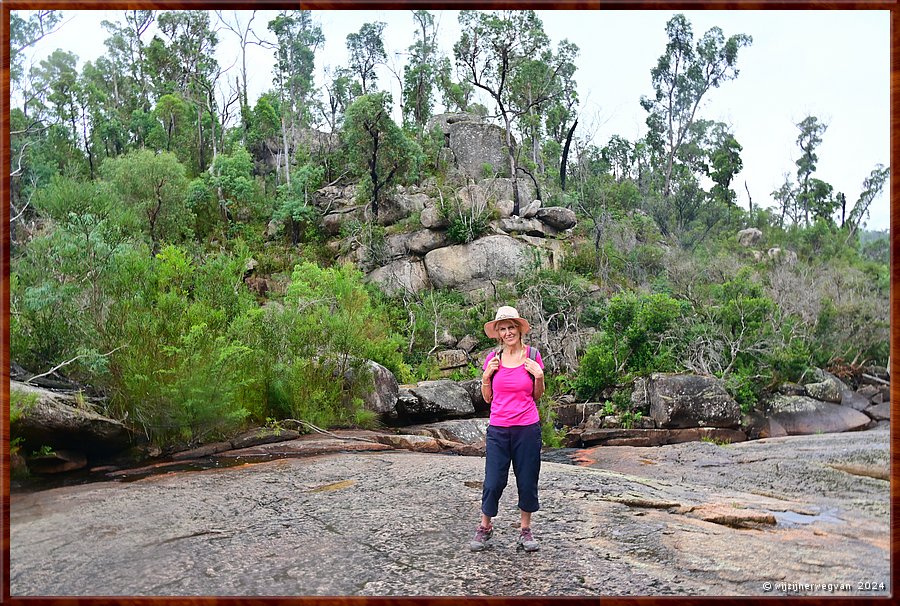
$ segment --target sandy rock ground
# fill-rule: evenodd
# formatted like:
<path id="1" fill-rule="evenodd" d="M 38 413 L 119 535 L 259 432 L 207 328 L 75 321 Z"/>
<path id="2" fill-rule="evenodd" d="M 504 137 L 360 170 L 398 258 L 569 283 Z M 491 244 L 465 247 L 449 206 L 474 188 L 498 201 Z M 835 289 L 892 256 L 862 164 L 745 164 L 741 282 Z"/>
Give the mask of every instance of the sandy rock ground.
<path id="1" fill-rule="evenodd" d="M 760 440 L 724 446 L 699 442 L 651 448 L 613 447 L 548 452 L 541 471 L 541 511 L 535 514 L 533 526 L 542 547 L 538 553 L 515 551 L 518 519 L 513 475 L 502 500 L 491 547 L 475 555 L 466 549 L 478 520 L 484 460 L 480 458 L 398 451 L 334 453 L 197 471 L 171 471 L 128 482 L 101 482 L 11 495 L 10 591 L 12 596 L 55 595 L 163 596 L 430 595 L 588 596 L 607 595 L 890 596 L 889 523 L 889 432 L 883 427 L 869 431 Z"/>

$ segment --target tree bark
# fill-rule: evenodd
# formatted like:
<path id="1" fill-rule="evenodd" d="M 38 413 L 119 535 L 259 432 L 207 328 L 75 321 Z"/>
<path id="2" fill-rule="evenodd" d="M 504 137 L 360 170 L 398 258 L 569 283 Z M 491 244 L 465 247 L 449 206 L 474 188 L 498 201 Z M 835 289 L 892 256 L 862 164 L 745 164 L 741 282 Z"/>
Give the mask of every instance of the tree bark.
<path id="1" fill-rule="evenodd" d="M 571 143 L 578 120 L 576 119 L 570 128 L 567 134 L 560 165 L 560 182 L 561 190 L 565 192 L 566 186 L 566 168 L 568 155 Z"/>

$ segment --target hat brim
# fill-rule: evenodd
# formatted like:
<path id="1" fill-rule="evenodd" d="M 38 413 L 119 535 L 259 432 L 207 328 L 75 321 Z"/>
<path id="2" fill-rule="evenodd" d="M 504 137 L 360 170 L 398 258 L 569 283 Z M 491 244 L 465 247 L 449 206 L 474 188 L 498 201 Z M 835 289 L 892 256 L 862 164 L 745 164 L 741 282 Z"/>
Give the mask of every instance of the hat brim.
<path id="1" fill-rule="evenodd" d="M 531 328 L 527 320 L 520 318 L 509 318 L 505 319 L 501 319 L 488 322 L 484 325 L 484 331 L 489 338 L 499 339 L 500 337 L 499 333 L 496 328 L 497 323 L 509 321 L 517 324 L 522 335 L 527 334 Z"/>

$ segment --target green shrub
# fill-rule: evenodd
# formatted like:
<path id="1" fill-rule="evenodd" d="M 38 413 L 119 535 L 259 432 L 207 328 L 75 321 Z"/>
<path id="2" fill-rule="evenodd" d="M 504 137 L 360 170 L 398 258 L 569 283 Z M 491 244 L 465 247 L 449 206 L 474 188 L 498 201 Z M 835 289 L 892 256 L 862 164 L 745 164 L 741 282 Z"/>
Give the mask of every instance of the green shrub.
<path id="1" fill-rule="evenodd" d="M 370 424 L 372 420 L 362 408 L 362 396 L 371 389 L 371 375 L 364 362 L 370 359 L 383 365 L 402 378 L 410 373 L 399 352 L 400 341 L 391 332 L 386 309 L 371 298 L 362 281 L 362 273 L 348 265 L 335 268 L 322 268 L 310 263 L 301 263 L 295 267 L 282 308 L 248 310 L 231 325 L 230 334 L 252 352 L 253 363 L 242 371 L 246 381 L 239 393 L 239 400 L 257 418 L 294 418 L 325 427 Z"/>
<path id="2" fill-rule="evenodd" d="M 141 428 L 154 443 L 164 447 L 176 443 L 196 443 L 225 436 L 240 427 L 250 413 L 238 399 L 238 392 L 248 377 L 241 371 L 251 364 L 251 351 L 226 333 L 231 320 L 255 304 L 241 281 L 246 256 L 221 253 L 205 258 L 193 258 L 183 249 L 168 245 L 150 260 L 136 251 L 119 259 L 115 276 L 107 285 L 109 294 L 116 297 L 116 303 L 111 307 L 103 335 L 108 342 L 125 345 L 109 356 L 110 407 L 114 414 Z"/>
<path id="3" fill-rule="evenodd" d="M 612 297 L 601 309 L 594 309 L 589 316 L 601 331 L 581 359 L 576 389 L 581 398 L 593 397 L 605 388 L 624 383 L 634 376 L 651 372 L 674 370 L 676 366 L 674 351 L 676 345 L 667 335 L 669 330 L 686 312 L 688 307 L 686 302 L 674 299 L 665 294 L 639 295 L 625 293 Z"/>
<path id="4" fill-rule="evenodd" d="M 545 391 L 545 395 L 541 397 L 537 404 L 541 423 L 542 442 L 545 447 L 558 448 L 562 446 L 562 440 L 565 435 L 563 431 L 555 429 L 556 421 L 556 414 L 551 399 L 547 396 Z"/>
<path id="5" fill-rule="evenodd" d="M 440 215 L 448 221 L 447 234 L 452 243 L 463 244 L 472 242 L 486 232 L 492 217 L 492 213 L 487 203 L 483 203 L 476 200 L 471 201 L 468 205 L 464 204 L 456 192 L 444 192 L 439 190 L 440 201 L 438 207 Z"/>

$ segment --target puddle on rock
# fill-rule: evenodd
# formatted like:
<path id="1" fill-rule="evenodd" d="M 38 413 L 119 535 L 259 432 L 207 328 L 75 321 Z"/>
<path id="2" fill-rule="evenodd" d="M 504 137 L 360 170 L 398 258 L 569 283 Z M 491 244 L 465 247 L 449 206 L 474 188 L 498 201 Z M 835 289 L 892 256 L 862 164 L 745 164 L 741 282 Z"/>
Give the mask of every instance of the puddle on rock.
<path id="1" fill-rule="evenodd" d="M 778 527 L 794 527 L 811 524 L 817 522 L 822 522 L 836 524 L 842 523 L 842 520 L 831 513 L 807 514 L 803 514 L 788 510 L 789 511 L 772 511 L 768 512 L 774 516 Z"/>

